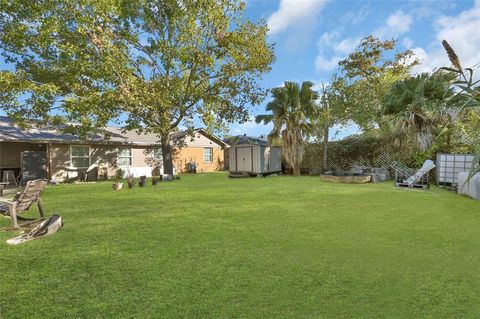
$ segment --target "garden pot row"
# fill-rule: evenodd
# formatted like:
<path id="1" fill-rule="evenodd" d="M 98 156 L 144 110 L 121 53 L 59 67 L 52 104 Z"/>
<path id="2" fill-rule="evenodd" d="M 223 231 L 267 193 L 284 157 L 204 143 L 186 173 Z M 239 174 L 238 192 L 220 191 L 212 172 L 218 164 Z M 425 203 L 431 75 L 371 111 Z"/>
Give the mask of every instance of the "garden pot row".
<path id="1" fill-rule="evenodd" d="M 153 186 L 157 185 L 159 181 L 165 180 L 166 181 L 170 181 L 174 179 L 179 179 L 178 175 L 174 177 L 168 176 L 167 175 L 165 179 L 162 175 L 158 178 L 154 177 L 152 179 L 152 184 Z M 115 190 L 121 190 L 123 187 L 123 182 L 117 182 L 112 184 L 112 188 Z M 145 176 L 140 176 L 140 181 L 139 179 L 138 185 L 143 188 L 146 184 L 147 177 Z M 127 181 L 128 188 L 133 188 L 136 182 L 132 179 L 134 178 L 129 178 Z"/>

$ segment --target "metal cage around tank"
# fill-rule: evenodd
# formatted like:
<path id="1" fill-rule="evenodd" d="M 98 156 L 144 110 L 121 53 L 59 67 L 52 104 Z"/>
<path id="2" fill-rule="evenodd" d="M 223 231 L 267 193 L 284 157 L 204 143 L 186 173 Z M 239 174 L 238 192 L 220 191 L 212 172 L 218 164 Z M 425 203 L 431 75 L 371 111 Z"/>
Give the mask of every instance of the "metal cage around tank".
<path id="1" fill-rule="evenodd" d="M 474 158 L 474 155 L 470 154 L 446 154 L 438 153 L 436 160 L 436 169 L 437 185 L 441 187 L 449 187 L 456 188 L 458 185 L 458 174 L 461 172 L 469 171 L 471 170 Z"/>

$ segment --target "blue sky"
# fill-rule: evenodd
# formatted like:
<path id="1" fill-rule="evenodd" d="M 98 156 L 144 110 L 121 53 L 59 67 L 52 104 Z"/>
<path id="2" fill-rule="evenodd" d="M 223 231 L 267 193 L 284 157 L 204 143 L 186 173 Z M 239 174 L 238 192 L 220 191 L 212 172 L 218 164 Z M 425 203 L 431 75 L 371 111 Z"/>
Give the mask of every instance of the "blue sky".
<path id="1" fill-rule="evenodd" d="M 300 81 L 310 80 L 317 84 L 327 83 L 336 70 L 338 61 L 346 57 L 356 46 L 361 38 L 372 34 L 383 39 L 398 38 L 399 50 L 411 49 L 422 62 L 413 72 L 429 71 L 449 64 L 440 42 L 445 39 L 451 44 L 459 56 L 465 68 L 480 63 L 480 1 L 436 1 L 432 0 L 416 1 L 360 1 L 286 0 L 245 0 L 246 4 L 246 18 L 255 21 L 265 18 L 270 29 L 268 41 L 276 43 L 275 51 L 276 61 L 272 66 L 272 70 L 261 81 L 261 85 L 266 88 L 278 87 L 285 81 Z M 268 134 L 272 125 L 254 124 L 254 115 L 264 113 L 265 105 L 269 102 L 268 97 L 263 104 L 251 108 L 252 115 L 249 122 L 231 125 L 228 133 L 232 135 L 245 134 L 256 136 Z M 335 139 L 339 139 L 359 131 L 353 124 L 347 127 L 334 127 L 330 135 Z M 0 63 L 0 69 L 9 69 L 5 64 Z"/>
<path id="2" fill-rule="evenodd" d="M 337 62 L 348 55 L 356 46 L 361 38 L 372 34 L 383 39 L 398 38 L 399 50 L 411 49 L 422 62 L 413 72 L 430 71 L 435 68 L 450 65 L 441 45 L 442 39 L 446 39 L 456 51 L 465 67 L 480 63 L 480 1 L 346 1 L 292 0 L 269 1 L 265 0 L 247 0 L 246 18 L 256 21 L 264 18 L 270 27 L 269 40 L 276 43 L 276 61 L 270 73 L 265 76 L 261 83 L 266 88 L 280 86 L 285 80 L 296 81 L 310 80 L 316 83 L 328 82 L 337 67 Z M 254 135 L 267 134 L 272 126 L 256 125 L 252 118 L 250 122 L 231 126 L 229 133 Z M 332 128 L 332 135 L 339 139 L 358 131 L 354 126 Z M 252 108 L 252 114 L 261 114 L 268 99 L 262 105 Z"/>

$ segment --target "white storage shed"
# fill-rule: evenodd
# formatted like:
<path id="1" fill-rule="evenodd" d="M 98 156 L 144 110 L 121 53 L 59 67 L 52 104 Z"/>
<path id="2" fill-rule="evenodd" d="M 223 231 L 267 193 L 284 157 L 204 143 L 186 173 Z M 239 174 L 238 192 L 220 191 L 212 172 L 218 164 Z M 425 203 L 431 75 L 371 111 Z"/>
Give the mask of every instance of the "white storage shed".
<path id="1" fill-rule="evenodd" d="M 229 170 L 231 174 L 237 173 L 255 175 L 266 175 L 281 172 L 282 168 L 282 164 L 281 147 L 273 146 L 269 145 L 267 141 L 259 138 L 244 136 L 240 136 L 235 138 L 234 138 L 229 151 Z"/>

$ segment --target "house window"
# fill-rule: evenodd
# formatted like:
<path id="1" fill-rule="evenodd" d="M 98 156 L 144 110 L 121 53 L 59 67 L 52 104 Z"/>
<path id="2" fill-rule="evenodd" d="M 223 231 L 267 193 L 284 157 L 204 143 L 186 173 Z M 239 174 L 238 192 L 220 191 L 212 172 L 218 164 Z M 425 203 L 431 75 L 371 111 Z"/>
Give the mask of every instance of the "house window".
<path id="1" fill-rule="evenodd" d="M 207 148 L 204 148 L 204 161 L 205 163 L 209 163 L 213 162 L 213 148 L 209 147 L 205 147 Z"/>
<path id="2" fill-rule="evenodd" d="M 163 158 L 162 153 L 162 149 L 160 148 L 154 148 L 153 152 L 154 154 L 154 159 L 158 161 L 161 161 Z"/>
<path id="3" fill-rule="evenodd" d="M 88 168 L 90 165 L 90 157 L 89 146 L 71 146 L 70 151 L 70 159 L 71 167 L 76 168 Z"/>
<path id="4" fill-rule="evenodd" d="M 132 151 L 132 149 L 130 148 L 119 148 L 118 151 L 117 162 L 118 166 L 131 166 L 133 162 Z"/>

